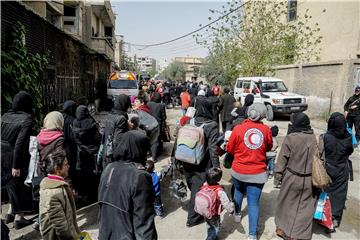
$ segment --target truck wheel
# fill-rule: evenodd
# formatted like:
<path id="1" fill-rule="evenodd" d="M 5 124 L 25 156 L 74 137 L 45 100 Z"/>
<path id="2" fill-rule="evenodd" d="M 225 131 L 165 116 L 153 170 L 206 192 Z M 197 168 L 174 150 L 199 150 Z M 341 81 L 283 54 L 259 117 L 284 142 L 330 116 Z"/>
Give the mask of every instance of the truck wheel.
<path id="1" fill-rule="evenodd" d="M 268 121 L 273 121 L 274 119 L 274 113 L 271 105 L 269 103 L 267 106 L 266 104 L 267 112 L 266 117 Z"/>

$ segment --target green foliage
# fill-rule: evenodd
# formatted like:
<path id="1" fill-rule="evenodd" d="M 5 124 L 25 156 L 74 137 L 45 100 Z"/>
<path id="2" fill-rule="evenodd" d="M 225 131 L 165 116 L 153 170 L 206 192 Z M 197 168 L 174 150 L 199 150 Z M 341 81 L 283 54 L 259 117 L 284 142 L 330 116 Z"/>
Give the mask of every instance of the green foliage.
<path id="1" fill-rule="evenodd" d="M 156 69 L 150 69 L 152 70 L 148 71 L 148 73 L 152 79 L 157 73 L 158 73 Z"/>
<path id="2" fill-rule="evenodd" d="M 124 55 L 123 61 L 121 63 L 121 70 L 136 71 L 138 70 L 136 65 L 130 56 L 126 55 Z"/>
<path id="3" fill-rule="evenodd" d="M 206 60 L 206 65 L 200 71 L 207 76 L 209 81 L 218 81 L 223 84 L 232 83 L 240 76 L 257 76 L 273 74 L 273 66 L 278 65 L 308 62 L 313 59 L 317 59 L 320 51 L 318 46 L 322 38 L 319 34 L 320 29 L 317 22 L 312 26 L 309 21 L 311 17 L 307 10 L 303 17 L 297 16 L 297 21 L 287 22 L 287 0 L 282 0 L 254 1 L 247 1 L 245 5 L 240 9 L 225 17 L 214 25 L 208 27 L 205 34 L 197 34 L 194 36 L 198 43 L 208 47 L 210 53 Z M 240 7 L 243 1 L 232 0 L 223 6 L 221 11 L 215 10 L 209 10 L 212 15 L 220 15 L 212 18 L 213 19 L 223 15 L 236 8 Z"/>
<path id="4" fill-rule="evenodd" d="M 25 45 L 25 27 L 18 21 L 14 26 L 11 36 L 10 45 L 1 51 L 1 67 L 2 89 L 2 99 L 1 112 L 4 113 L 11 107 L 12 100 L 16 93 L 23 90 L 31 94 L 33 98 L 33 116 L 37 127 L 41 126 L 43 116 L 42 111 L 42 95 L 39 84 L 39 78 L 41 71 L 45 68 L 48 63 L 48 53 L 44 55 L 40 55 L 39 53 L 33 54 L 29 53 Z"/>
<path id="5" fill-rule="evenodd" d="M 170 64 L 166 67 L 161 74 L 161 78 L 162 77 L 168 80 L 175 81 L 185 81 L 186 71 L 186 66 L 182 63 L 176 62 L 174 62 Z"/>

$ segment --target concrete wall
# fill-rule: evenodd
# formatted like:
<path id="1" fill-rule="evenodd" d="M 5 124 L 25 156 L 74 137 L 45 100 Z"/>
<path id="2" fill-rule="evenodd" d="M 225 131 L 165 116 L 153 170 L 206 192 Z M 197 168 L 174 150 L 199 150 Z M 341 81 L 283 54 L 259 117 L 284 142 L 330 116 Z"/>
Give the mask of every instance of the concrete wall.
<path id="1" fill-rule="evenodd" d="M 293 65 L 279 66 L 275 68 L 276 71 L 275 76 L 284 80 L 290 91 L 305 95 L 309 105 L 308 113 L 313 116 L 318 117 L 324 117 L 329 110 L 331 101 L 332 104 L 331 111 L 343 111 L 343 106 L 346 101 L 353 93 L 354 86 L 360 82 L 359 75 L 356 74 L 360 71 L 360 59 L 352 59 L 354 60 L 332 61 L 313 64 Z"/>
<path id="2" fill-rule="evenodd" d="M 330 1 L 318 0 L 298 0 L 298 8 L 297 12 L 299 16 L 299 21 L 303 17 L 307 9 L 309 9 L 308 14 L 313 17 L 309 21 L 310 25 L 314 26 L 315 22 L 319 23 L 320 32 L 319 33 L 323 38 L 319 46 L 321 47 L 320 60 L 322 62 L 327 61 L 352 59 L 356 59 L 360 52 L 360 1 L 356 0 L 343 0 L 345 1 L 337 0 Z"/>

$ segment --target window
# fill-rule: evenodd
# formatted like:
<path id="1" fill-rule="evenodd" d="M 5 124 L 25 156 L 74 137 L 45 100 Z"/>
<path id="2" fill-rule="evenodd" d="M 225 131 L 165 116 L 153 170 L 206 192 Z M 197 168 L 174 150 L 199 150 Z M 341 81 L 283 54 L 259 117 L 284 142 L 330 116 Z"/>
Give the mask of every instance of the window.
<path id="1" fill-rule="evenodd" d="M 288 0 L 288 21 L 292 21 L 296 20 L 297 16 L 297 0 Z"/>
<path id="2" fill-rule="evenodd" d="M 137 85 L 135 80 L 110 80 L 108 83 L 108 88 L 111 89 L 137 89 Z"/>
<path id="3" fill-rule="evenodd" d="M 74 26 L 74 21 L 64 21 L 64 25 L 70 25 Z"/>
<path id="4" fill-rule="evenodd" d="M 242 82 L 243 81 L 239 80 L 238 79 L 236 88 L 242 88 Z"/>
<path id="5" fill-rule="evenodd" d="M 262 82 L 261 87 L 261 88 L 263 92 L 285 92 L 288 90 L 283 82 L 275 81 L 277 82 Z"/>
<path id="6" fill-rule="evenodd" d="M 105 33 L 105 37 L 112 37 L 112 27 L 105 27 L 104 29 Z"/>
<path id="7" fill-rule="evenodd" d="M 64 16 L 74 16 L 75 18 L 76 14 L 76 7 L 66 6 L 64 6 Z"/>

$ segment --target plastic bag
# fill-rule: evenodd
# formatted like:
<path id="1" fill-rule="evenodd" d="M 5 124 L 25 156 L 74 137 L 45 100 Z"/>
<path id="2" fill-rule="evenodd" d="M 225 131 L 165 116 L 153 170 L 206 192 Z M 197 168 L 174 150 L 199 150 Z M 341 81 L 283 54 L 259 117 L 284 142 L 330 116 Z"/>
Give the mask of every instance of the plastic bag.
<path id="1" fill-rule="evenodd" d="M 313 218 L 317 220 L 322 220 L 323 216 L 323 212 L 327 197 L 327 193 L 323 191 L 320 195 L 318 200 L 317 201 L 316 209 L 314 214 Z"/>
<path id="2" fill-rule="evenodd" d="M 323 210 L 322 219 L 320 220 L 316 220 L 318 223 L 329 229 L 333 229 L 334 228 L 332 218 L 332 214 L 331 205 L 329 197 L 327 197 L 324 205 Z"/>
<path id="3" fill-rule="evenodd" d="M 87 232 L 81 232 L 79 236 L 79 240 L 92 240 L 92 239 L 89 233 Z"/>

